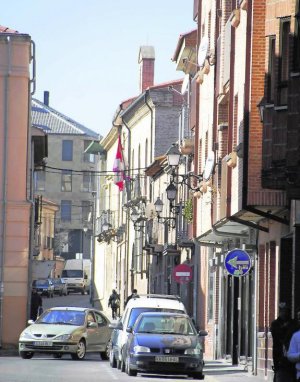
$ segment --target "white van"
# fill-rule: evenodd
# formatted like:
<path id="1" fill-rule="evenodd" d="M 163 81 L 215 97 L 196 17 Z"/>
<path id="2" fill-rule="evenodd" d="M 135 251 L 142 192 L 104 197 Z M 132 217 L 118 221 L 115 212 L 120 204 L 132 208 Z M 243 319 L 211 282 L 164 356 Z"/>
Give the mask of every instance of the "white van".
<path id="1" fill-rule="evenodd" d="M 141 295 L 131 298 L 128 302 L 121 318 L 117 324 L 113 324 L 110 326 L 114 329 L 114 338 L 111 345 L 110 356 L 110 365 L 113 367 L 117 367 L 124 371 L 125 371 L 125 365 L 123 355 L 123 350 L 127 340 L 128 336 L 127 328 L 132 327 L 140 314 L 144 312 L 158 311 L 180 313 L 187 313 L 184 305 L 179 296 L 169 295 L 161 295 L 149 294 L 147 295 Z"/>
<path id="2" fill-rule="evenodd" d="M 81 294 L 85 294 L 85 292 L 90 293 L 90 285 L 91 265 L 91 261 L 88 259 L 70 259 L 66 260 L 64 268 L 61 275 L 62 280 L 67 284 L 68 295 L 71 292 L 80 292 Z"/>

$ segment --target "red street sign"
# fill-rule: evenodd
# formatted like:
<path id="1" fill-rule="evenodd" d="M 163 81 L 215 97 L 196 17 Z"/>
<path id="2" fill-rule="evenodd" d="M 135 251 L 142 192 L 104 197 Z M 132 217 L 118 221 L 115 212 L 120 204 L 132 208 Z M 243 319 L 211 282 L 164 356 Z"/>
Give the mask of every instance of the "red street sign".
<path id="1" fill-rule="evenodd" d="M 192 269 L 189 265 L 185 264 L 178 264 L 173 270 L 173 276 L 174 280 L 178 283 L 183 284 L 189 283 L 192 279 Z"/>

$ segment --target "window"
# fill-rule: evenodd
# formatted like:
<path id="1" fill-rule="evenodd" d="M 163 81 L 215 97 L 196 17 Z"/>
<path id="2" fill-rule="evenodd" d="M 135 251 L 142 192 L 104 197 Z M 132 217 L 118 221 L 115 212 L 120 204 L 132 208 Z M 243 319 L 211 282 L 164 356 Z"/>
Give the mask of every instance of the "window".
<path id="1" fill-rule="evenodd" d="M 63 140 L 62 143 L 62 160 L 65 161 L 72 161 L 73 159 L 73 141 L 69 140 Z"/>
<path id="2" fill-rule="evenodd" d="M 90 216 L 92 212 L 92 202 L 90 201 L 82 201 L 82 219 L 83 223 L 90 221 Z"/>
<path id="3" fill-rule="evenodd" d="M 46 176 L 45 171 L 36 171 L 35 174 L 35 190 L 38 191 L 45 191 L 45 186 Z"/>
<path id="4" fill-rule="evenodd" d="M 83 157 L 83 161 L 89 163 L 95 163 L 95 156 L 94 154 L 84 153 Z M 85 140 L 84 143 L 84 152 L 87 148 L 91 143 L 91 141 Z"/>
<path id="5" fill-rule="evenodd" d="M 84 172 L 83 174 L 82 189 L 83 192 L 91 192 L 95 190 L 94 184 L 95 178 L 92 173 L 88 172 Z"/>
<path id="6" fill-rule="evenodd" d="M 61 183 L 61 191 L 66 192 L 71 192 L 72 190 L 72 171 L 70 170 L 62 170 Z"/>
<path id="7" fill-rule="evenodd" d="M 66 222 L 71 222 L 71 201 L 67 200 L 62 200 L 61 203 L 61 221 Z"/>
<path id="8" fill-rule="evenodd" d="M 269 39 L 269 60 L 268 67 L 267 88 L 267 102 L 270 103 L 274 103 L 275 95 L 276 70 L 276 56 L 275 51 L 276 41 L 275 36 L 270 36 Z"/>
<path id="9" fill-rule="evenodd" d="M 294 61 L 293 59 L 294 65 L 294 71 L 299 71 L 300 69 L 300 20 L 299 15 L 296 19 L 295 26 L 294 49 Z M 298 10 L 298 15 L 300 11 L 300 10 Z"/>
<path id="10" fill-rule="evenodd" d="M 288 19 L 281 20 L 280 33 L 280 59 L 279 72 L 278 95 L 278 101 L 279 105 L 287 105 L 288 88 L 289 70 L 289 63 L 290 41 L 290 20 Z"/>

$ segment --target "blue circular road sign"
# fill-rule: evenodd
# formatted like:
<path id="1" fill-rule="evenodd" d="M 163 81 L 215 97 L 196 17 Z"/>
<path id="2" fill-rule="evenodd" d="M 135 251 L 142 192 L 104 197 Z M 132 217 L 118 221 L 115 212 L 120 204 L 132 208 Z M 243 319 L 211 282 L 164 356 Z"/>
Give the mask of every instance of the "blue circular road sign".
<path id="1" fill-rule="evenodd" d="M 251 259 L 248 253 L 247 252 L 240 249 L 235 249 L 233 250 L 228 252 L 226 256 L 224 261 L 225 265 L 226 268 L 229 273 L 230 274 L 237 277 L 246 275 L 249 271 L 251 267 Z"/>

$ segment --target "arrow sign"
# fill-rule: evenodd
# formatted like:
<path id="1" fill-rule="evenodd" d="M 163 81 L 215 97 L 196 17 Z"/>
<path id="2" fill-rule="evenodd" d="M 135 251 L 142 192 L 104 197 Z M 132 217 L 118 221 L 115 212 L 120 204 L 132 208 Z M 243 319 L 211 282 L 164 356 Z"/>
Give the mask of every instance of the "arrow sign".
<path id="1" fill-rule="evenodd" d="M 238 256 L 236 256 L 236 257 L 230 260 L 228 260 L 228 265 L 229 263 L 232 267 L 237 268 L 238 268 L 239 265 L 248 265 L 249 263 L 249 261 L 247 260 L 243 261 L 245 260 L 238 260 Z"/>
<path id="2" fill-rule="evenodd" d="M 240 249 L 234 249 L 236 250 L 229 251 L 226 256 L 225 259 L 224 263 L 227 271 L 230 274 L 237 277 L 243 276 L 247 274 L 251 268 L 251 259 L 248 253 L 247 252 Z"/>

